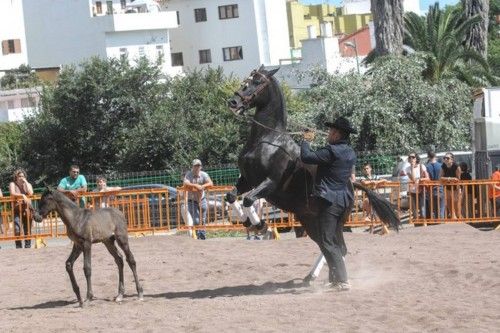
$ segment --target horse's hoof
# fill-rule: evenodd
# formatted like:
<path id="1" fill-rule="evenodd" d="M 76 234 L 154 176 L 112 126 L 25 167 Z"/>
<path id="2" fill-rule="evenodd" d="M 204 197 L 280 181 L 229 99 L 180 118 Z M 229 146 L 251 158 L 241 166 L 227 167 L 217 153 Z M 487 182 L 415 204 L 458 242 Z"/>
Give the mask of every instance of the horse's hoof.
<path id="1" fill-rule="evenodd" d="M 237 198 L 233 193 L 229 192 L 227 192 L 225 197 L 226 201 L 231 204 L 235 202 Z"/>
<path id="2" fill-rule="evenodd" d="M 138 299 L 139 301 L 143 301 L 144 299 L 143 293 L 139 293 L 138 295 Z"/>
<path id="3" fill-rule="evenodd" d="M 124 295 L 120 294 L 115 298 L 115 302 L 122 302 L 123 300 L 123 296 Z"/>

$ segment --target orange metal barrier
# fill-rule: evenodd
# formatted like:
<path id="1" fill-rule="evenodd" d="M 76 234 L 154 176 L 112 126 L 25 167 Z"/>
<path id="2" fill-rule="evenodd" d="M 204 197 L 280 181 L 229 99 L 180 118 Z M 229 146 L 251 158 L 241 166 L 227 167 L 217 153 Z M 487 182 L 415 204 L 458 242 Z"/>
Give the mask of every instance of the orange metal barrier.
<path id="1" fill-rule="evenodd" d="M 233 188 L 229 186 L 215 186 L 205 190 L 207 203 L 206 225 L 189 225 L 186 214 L 190 190 L 183 187 L 177 188 L 177 195 L 171 195 L 167 189 L 150 189 L 100 193 L 94 192 L 85 193 L 87 209 L 95 209 L 101 207 L 114 207 L 123 212 L 127 220 L 129 232 L 164 231 L 173 229 L 193 231 L 199 229 L 240 229 L 244 228 L 235 211 L 225 200 L 225 194 Z M 391 202 L 401 218 L 409 217 L 409 223 L 418 224 L 500 222 L 500 207 L 489 198 L 489 191 L 494 182 L 487 180 L 475 180 L 449 183 L 431 181 L 419 183 L 414 201 L 410 200 L 408 210 L 403 203 L 406 194 L 400 190 L 401 186 L 398 182 L 388 182 L 381 184 L 374 190 Z M 22 212 L 23 207 L 14 197 L 2 197 L 0 201 L 1 210 L 0 241 L 32 239 L 46 237 L 59 237 L 66 234 L 66 228 L 54 212 L 41 223 L 32 222 L 31 212 Z M 374 213 L 368 215 L 363 207 L 366 197 L 362 191 L 355 191 L 355 206 L 345 227 L 374 227 L 382 223 Z M 293 215 L 285 212 L 264 201 L 261 218 L 272 228 L 289 228 L 301 225 Z M 16 234 L 14 219 L 17 215 L 26 218 L 26 229 L 21 222 L 20 233 Z M 37 208 L 40 195 L 30 196 L 33 206 Z M 447 209 L 444 215 L 440 213 L 443 208 Z M 423 204 L 422 200 L 427 200 L 427 208 Z M 437 197 L 429 194 L 438 193 Z"/>
<path id="2" fill-rule="evenodd" d="M 417 188 L 417 193 L 415 196 L 415 201 L 410 200 L 410 223 L 417 224 L 460 223 L 489 223 L 500 222 L 500 207 L 497 207 L 495 200 L 491 200 L 489 196 L 490 190 L 496 182 L 489 180 L 474 180 L 472 181 L 431 181 L 421 182 Z"/>

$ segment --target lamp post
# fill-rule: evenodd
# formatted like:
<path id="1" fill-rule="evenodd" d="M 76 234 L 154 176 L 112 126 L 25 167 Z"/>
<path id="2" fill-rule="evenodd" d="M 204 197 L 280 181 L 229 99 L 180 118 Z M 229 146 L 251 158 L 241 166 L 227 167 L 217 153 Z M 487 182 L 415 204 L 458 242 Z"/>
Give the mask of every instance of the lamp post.
<path id="1" fill-rule="evenodd" d="M 357 69 L 358 74 L 360 74 L 359 60 L 358 57 L 357 44 L 355 39 L 353 39 L 353 42 L 348 41 L 344 43 L 345 45 L 354 49 L 355 53 Z"/>

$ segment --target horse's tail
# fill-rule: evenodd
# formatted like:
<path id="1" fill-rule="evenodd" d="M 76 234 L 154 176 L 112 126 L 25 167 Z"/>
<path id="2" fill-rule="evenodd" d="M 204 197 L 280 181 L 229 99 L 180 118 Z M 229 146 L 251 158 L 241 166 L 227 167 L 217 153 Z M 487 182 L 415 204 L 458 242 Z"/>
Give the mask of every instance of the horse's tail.
<path id="1" fill-rule="evenodd" d="M 367 196 L 371 205 L 382 222 L 383 222 L 398 231 L 399 227 L 401 223 L 398 215 L 393 208 L 390 202 L 383 198 L 377 193 L 371 190 L 357 182 L 353 183 L 354 188 L 361 190 L 366 193 Z"/>

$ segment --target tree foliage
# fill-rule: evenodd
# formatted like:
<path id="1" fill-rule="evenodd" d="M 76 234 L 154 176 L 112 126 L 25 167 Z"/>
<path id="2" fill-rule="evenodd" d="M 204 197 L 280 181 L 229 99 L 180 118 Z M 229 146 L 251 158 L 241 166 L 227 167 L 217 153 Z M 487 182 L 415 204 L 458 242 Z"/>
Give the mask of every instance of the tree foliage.
<path id="1" fill-rule="evenodd" d="M 334 76 L 321 72 L 314 73 L 317 85 L 299 96 L 308 107 L 304 112 L 293 115 L 295 122 L 313 123 L 320 129 L 325 121 L 342 115 L 349 117 L 361 132 L 352 139 L 357 151 L 377 151 L 402 153 L 412 150 L 422 150 L 434 146 L 440 149 L 458 149 L 470 146 L 471 99 L 468 87 L 456 79 L 444 79 L 435 84 L 430 84 L 420 75 L 425 68 L 425 61 L 421 56 L 401 57 L 380 57 L 368 75 L 363 77 L 353 73 L 340 76 Z"/>
<path id="2" fill-rule="evenodd" d="M 21 160 L 20 160 L 21 144 L 23 137 L 22 125 L 19 123 L 9 122 L 11 123 L 0 123 L 0 185 L 8 184 L 12 179 L 13 171 L 17 168 L 22 166 Z"/>
<path id="3" fill-rule="evenodd" d="M 226 101 L 233 91 L 232 81 L 225 78 L 220 69 L 189 73 L 185 76 L 171 79 L 162 77 L 160 67 L 142 58 L 133 67 L 125 60 L 93 58 L 79 67 L 63 68 L 56 86 L 44 88 L 40 112 L 26 121 L 27 140 L 23 144 L 23 158 L 37 175 L 46 175 L 51 181 L 65 175 L 68 166 L 74 163 L 79 164 L 85 173 L 99 174 L 117 171 L 157 170 L 189 165 L 189 160 L 198 157 L 209 163 L 235 161 L 239 139 L 239 125 L 227 110 Z"/>
<path id="4" fill-rule="evenodd" d="M 6 73 L 0 80 L 0 87 L 5 90 L 10 89 L 14 89 L 34 87 L 40 84 L 40 81 L 36 75 L 34 71 L 32 71 L 31 67 L 26 65 L 21 65 L 16 69 L 14 69 L 6 72 Z"/>
<path id="5" fill-rule="evenodd" d="M 465 46 L 466 37 L 474 26 L 481 22 L 482 18 L 478 15 L 466 18 L 461 7 L 451 7 L 441 11 L 438 3 L 430 6 L 426 16 L 419 16 L 412 12 L 406 13 L 404 18 L 405 26 L 405 35 L 404 44 L 421 53 L 426 63 L 426 67 L 423 73 L 424 77 L 432 83 L 437 83 L 440 79 L 453 77 L 458 78 L 472 86 L 479 86 L 494 82 L 495 78 L 491 75 L 486 59 L 474 49 Z"/>

